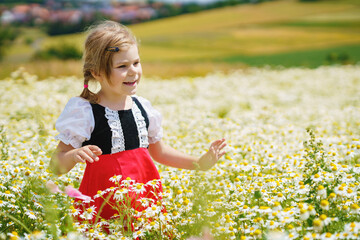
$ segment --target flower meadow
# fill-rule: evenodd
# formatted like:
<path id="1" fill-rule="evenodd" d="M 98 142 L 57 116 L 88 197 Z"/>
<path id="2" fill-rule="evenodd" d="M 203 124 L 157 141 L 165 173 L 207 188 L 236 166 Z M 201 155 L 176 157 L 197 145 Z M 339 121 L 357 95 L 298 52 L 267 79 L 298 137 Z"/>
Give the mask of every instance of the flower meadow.
<path id="1" fill-rule="evenodd" d="M 145 207 L 139 212 L 129 207 L 129 193 L 140 193 L 144 187 L 158 188 L 158 182 L 152 181 L 145 184 L 138 184 L 129 179 L 119 182 L 120 176 L 115 176 L 108 180 L 116 183 L 116 187 L 99 192 L 95 197 L 118 200 L 114 206 L 119 212 L 119 217 L 108 221 L 97 217 L 98 209 L 93 208 L 88 198 L 77 191 L 86 164 L 79 164 L 67 174 L 60 176 L 53 175 L 48 167 L 50 158 L 57 144 L 53 137 L 58 134 L 54 127 L 57 118 L 70 97 L 80 95 L 83 80 L 72 77 L 40 80 L 20 69 L 0 83 L 0 239 L 186 239 L 201 236 L 204 228 L 208 228 L 214 239 L 360 239 L 360 233 L 360 70 L 359 66 L 325 66 L 315 69 L 290 68 L 286 69 L 250 68 L 227 74 L 215 73 L 199 78 L 182 78 L 167 80 L 143 78 L 137 94 L 148 99 L 163 114 L 164 141 L 177 149 L 198 156 L 206 151 L 211 141 L 224 136 L 227 140 L 226 155 L 212 168 L 206 172 L 183 170 L 157 165 L 163 186 L 162 200 L 157 202 L 144 198 L 138 202 Z M 81 197 L 88 205 L 79 210 L 74 197 Z M 98 86 L 90 85 L 95 92 Z"/>

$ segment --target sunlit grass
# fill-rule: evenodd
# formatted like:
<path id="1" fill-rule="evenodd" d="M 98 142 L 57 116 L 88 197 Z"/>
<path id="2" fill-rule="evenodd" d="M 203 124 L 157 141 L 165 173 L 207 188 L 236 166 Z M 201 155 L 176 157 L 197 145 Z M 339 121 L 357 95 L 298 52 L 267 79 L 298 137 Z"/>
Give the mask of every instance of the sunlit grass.
<path id="1" fill-rule="evenodd" d="M 231 63 L 242 62 L 246 63 L 253 66 L 282 66 L 287 67 L 298 66 L 309 67 L 313 68 L 322 65 L 345 64 L 357 64 L 360 60 L 360 45 L 351 45 L 347 46 L 343 46 L 320 49 L 306 50 L 301 50 L 292 52 L 288 52 L 273 54 L 267 54 L 259 56 L 233 55 L 219 60 Z M 328 60 L 329 56 L 333 55 L 337 56 L 341 56 L 341 53 L 349 58 L 342 61 L 337 60 L 333 61 Z"/>
<path id="2" fill-rule="evenodd" d="M 48 77 L 73 76 L 82 77 L 82 62 L 78 60 L 72 60 L 64 61 L 58 60 L 40 61 L 36 61 L 32 60 L 32 61 L 19 64 L 20 63 L 9 63 L 1 65 L 0 78 L 5 79 L 3 78 L 9 77 L 11 73 L 15 71 L 20 66 L 27 70 L 29 73 L 34 74 L 40 79 L 50 78 Z"/>
<path id="3" fill-rule="evenodd" d="M 45 38 L 42 44 L 42 48 L 45 48 L 50 46 L 57 45 L 61 43 L 67 43 L 72 44 L 72 45 L 77 47 L 82 50 L 83 48 L 83 46 L 86 36 L 84 33 L 78 33 L 74 34 L 70 34 L 57 36 L 53 36 Z"/>

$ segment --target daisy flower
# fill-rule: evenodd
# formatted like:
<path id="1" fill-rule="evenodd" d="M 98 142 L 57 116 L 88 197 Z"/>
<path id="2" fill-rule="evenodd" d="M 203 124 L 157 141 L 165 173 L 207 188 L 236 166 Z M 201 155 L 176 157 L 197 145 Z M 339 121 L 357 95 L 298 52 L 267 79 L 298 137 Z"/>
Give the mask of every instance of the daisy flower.
<path id="1" fill-rule="evenodd" d="M 143 237 L 145 235 L 145 231 L 137 230 L 139 231 L 135 231 L 133 234 L 133 238 L 136 239 Z"/>
<path id="2" fill-rule="evenodd" d="M 144 193 L 146 191 L 145 184 L 141 183 L 137 183 L 132 187 L 132 191 L 136 193 L 138 195 Z"/>
<path id="3" fill-rule="evenodd" d="M 95 206 L 91 206 L 91 207 L 86 209 L 80 216 L 82 219 L 87 220 L 91 220 L 93 217 L 97 212 L 95 211 L 96 207 Z"/>
<path id="4" fill-rule="evenodd" d="M 120 181 L 122 177 L 122 175 L 115 175 L 113 176 L 108 180 L 115 183 L 120 182 Z"/>
<path id="5" fill-rule="evenodd" d="M 24 213 L 31 219 L 37 219 L 36 215 L 35 214 L 32 210 L 28 210 Z"/>
<path id="6" fill-rule="evenodd" d="M 113 197 L 114 200 L 119 201 L 127 197 L 127 195 L 129 191 L 127 188 L 119 188 L 121 189 L 117 189 L 114 194 Z"/>
<path id="7" fill-rule="evenodd" d="M 0 192 L 0 195 L 7 198 L 15 198 L 15 195 L 13 194 L 8 190 L 7 190 L 3 192 Z"/>

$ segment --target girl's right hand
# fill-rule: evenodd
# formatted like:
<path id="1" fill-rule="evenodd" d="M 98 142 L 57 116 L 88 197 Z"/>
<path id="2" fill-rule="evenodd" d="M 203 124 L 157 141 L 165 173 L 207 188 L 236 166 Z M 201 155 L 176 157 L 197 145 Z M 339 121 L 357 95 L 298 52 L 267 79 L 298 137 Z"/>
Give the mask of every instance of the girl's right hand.
<path id="1" fill-rule="evenodd" d="M 102 152 L 101 150 L 98 146 L 94 145 L 87 145 L 85 146 L 84 146 L 75 150 L 73 154 L 74 161 L 77 163 L 80 162 L 85 163 L 87 160 L 87 162 L 92 163 L 99 160 L 99 158 L 98 156 L 102 154 Z"/>

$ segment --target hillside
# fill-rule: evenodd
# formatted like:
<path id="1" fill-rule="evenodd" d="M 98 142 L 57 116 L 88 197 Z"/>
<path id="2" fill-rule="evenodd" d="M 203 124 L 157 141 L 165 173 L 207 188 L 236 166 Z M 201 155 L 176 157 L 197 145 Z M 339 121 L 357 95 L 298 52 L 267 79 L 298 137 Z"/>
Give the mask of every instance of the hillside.
<path id="1" fill-rule="evenodd" d="M 315 3 L 301 3 L 297 1 L 277 1 L 254 5 L 242 5 L 220 9 L 143 24 L 131 27 L 142 42 L 143 55 L 148 61 L 163 60 L 213 60 L 239 54 L 249 56 L 289 52 L 297 50 L 305 50 L 360 43 L 360 6 L 346 3 L 340 4 L 332 1 Z"/>
<path id="2" fill-rule="evenodd" d="M 325 63 L 330 54 L 335 55 L 343 54 L 348 62 L 360 61 L 360 2 L 352 0 L 346 0 L 338 1 L 332 0 L 307 3 L 291 0 L 280 0 L 258 4 L 242 5 L 211 10 L 133 25 L 129 26 L 141 42 L 141 54 L 144 68 L 149 75 L 157 75 L 169 78 L 171 74 L 180 75 L 186 74 L 191 75 L 204 74 L 214 69 L 227 70 L 245 65 L 257 65 L 271 64 L 289 66 L 302 66 L 315 67 Z M 64 36 L 43 38 L 42 47 L 60 42 L 70 42 L 81 48 L 84 38 L 84 34 L 73 34 Z M 16 55 L 16 49 L 12 52 Z"/>

